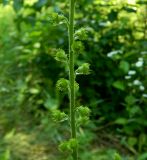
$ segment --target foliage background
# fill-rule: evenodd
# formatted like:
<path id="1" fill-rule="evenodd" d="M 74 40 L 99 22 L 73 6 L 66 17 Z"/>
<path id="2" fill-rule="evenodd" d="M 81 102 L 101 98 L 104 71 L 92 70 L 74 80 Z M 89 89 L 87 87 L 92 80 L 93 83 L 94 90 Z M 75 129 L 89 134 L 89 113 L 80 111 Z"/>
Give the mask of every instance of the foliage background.
<path id="1" fill-rule="evenodd" d="M 123 0 L 112 0 L 108 1 L 96 0 L 82 0 L 77 3 L 76 12 L 76 29 L 83 27 L 88 27 L 89 31 L 88 40 L 83 42 L 85 45 L 85 49 L 76 62 L 76 67 L 85 61 L 91 63 L 92 74 L 87 76 L 81 76 L 77 79 L 80 86 L 80 90 L 77 97 L 77 104 L 84 104 L 90 107 L 92 111 L 89 124 L 79 129 L 81 146 L 80 149 L 80 159 L 103 160 L 113 159 L 114 152 L 119 152 L 125 160 L 143 160 L 147 159 L 147 136 L 146 132 L 147 124 L 147 89 L 147 78 L 147 2 L 144 0 L 133 1 Z M 69 135 L 68 127 L 66 123 L 58 124 L 54 124 L 51 119 L 50 112 L 52 108 L 59 108 L 68 113 L 68 105 L 67 94 L 59 95 L 55 88 L 57 79 L 64 77 L 68 77 L 67 69 L 61 63 L 54 61 L 54 48 L 61 48 L 67 51 L 68 43 L 67 30 L 64 24 L 59 25 L 56 27 L 49 23 L 50 13 L 55 12 L 68 16 L 68 1 L 40 0 L 19 0 L 7 1 L 3 0 L 0 5 L 0 103 L 0 160 L 34 160 L 65 159 L 67 155 L 60 154 L 56 145 Z"/>

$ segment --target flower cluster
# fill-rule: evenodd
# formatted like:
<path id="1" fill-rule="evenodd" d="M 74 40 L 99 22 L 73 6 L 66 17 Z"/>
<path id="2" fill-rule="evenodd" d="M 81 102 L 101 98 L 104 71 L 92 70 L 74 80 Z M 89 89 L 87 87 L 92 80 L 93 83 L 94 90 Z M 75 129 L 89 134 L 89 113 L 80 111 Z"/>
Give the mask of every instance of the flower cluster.
<path id="1" fill-rule="evenodd" d="M 58 122 L 62 122 L 68 119 L 68 117 L 65 113 L 60 111 L 61 110 L 52 110 L 51 116 L 53 120 L 53 121 Z"/>
<path id="2" fill-rule="evenodd" d="M 55 59 L 58 61 L 63 62 L 67 62 L 67 55 L 66 55 L 64 50 L 60 49 L 59 48 L 56 52 Z"/>
<path id="3" fill-rule="evenodd" d="M 90 74 L 90 64 L 89 63 L 85 63 L 81 65 L 81 67 L 80 65 L 76 71 L 76 75 L 82 74 L 86 75 Z"/>
<path id="4" fill-rule="evenodd" d="M 58 80 L 56 84 L 56 88 L 60 91 L 63 92 L 67 92 L 69 88 L 69 81 L 66 79 L 62 78 Z"/>
<path id="5" fill-rule="evenodd" d="M 72 138 L 67 141 L 62 142 L 59 146 L 59 150 L 62 152 L 71 152 L 72 153 L 74 149 L 78 146 L 78 142 L 77 139 Z"/>
<path id="6" fill-rule="evenodd" d="M 81 28 L 75 32 L 74 36 L 75 40 L 81 40 L 79 41 L 87 40 L 88 36 L 88 32 L 86 28 Z"/>
<path id="7" fill-rule="evenodd" d="M 63 15 L 58 15 L 60 14 L 54 12 L 49 14 L 49 20 L 48 18 L 50 24 L 51 23 L 53 25 L 57 25 L 65 23 L 67 24 L 68 22 L 67 18 Z"/>

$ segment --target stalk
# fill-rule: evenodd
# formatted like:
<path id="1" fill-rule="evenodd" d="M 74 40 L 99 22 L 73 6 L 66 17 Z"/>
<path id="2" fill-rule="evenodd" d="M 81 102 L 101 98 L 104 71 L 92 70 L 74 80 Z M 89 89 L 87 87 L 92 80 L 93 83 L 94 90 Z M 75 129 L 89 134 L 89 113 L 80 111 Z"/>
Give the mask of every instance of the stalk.
<path id="1" fill-rule="evenodd" d="M 69 74 L 70 90 L 69 96 L 70 104 L 70 120 L 71 134 L 71 138 L 77 139 L 75 138 L 77 138 L 76 133 L 76 128 L 75 111 L 75 79 L 74 62 L 74 51 L 72 49 L 72 45 L 74 41 L 74 22 L 75 6 L 75 0 L 70 0 L 69 17 L 69 28 L 68 32 L 69 40 Z M 72 158 L 73 156 L 73 160 L 77 160 L 78 158 L 78 151 L 76 147 L 73 151 Z"/>

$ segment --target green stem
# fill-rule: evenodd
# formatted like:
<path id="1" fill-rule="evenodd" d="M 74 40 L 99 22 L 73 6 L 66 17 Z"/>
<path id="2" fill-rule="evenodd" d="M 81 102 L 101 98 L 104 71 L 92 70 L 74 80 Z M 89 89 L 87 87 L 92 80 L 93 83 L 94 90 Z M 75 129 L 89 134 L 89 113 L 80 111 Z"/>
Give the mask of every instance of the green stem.
<path id="1" fill-rule="evenodd" d="M 72 45 L 74 41 L 74 21 L 75 5 L 75 0 L 70 0 L 69 18 L 69 73 L 70 89 L 70 96 L 69 94 L 70 102 L 70 117 L 71 133 L 71 138 L 77 139 L 76 138 L 76 128 L 75 111 L 75 81 L 74 64 L 74 53 L 72 49 Z M 78 158 L 78 153 L 77 149 L 78 148 L 74 149 L 73 153 L 72 157 L 73 155 L 73 160 L 77 160 Z"/>

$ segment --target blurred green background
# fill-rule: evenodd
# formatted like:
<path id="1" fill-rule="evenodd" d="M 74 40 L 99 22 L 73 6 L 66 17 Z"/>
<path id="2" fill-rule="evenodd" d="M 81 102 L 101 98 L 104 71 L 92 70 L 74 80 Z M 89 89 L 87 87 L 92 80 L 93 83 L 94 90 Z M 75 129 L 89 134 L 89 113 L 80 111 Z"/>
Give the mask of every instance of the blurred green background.
<path id="1" fill-rule="evenodd" d="M 89 124 L 79 129 L 80 144 L 79 153 L 81 160 L 113 160 L 115 151 L 121 155 L 123 160 L 147 160 L 147 59 L 147 0 L 77 0 L 75 20 L 76 25 L 75 29 L 82 27 L 88 27 L 89 31 L 88 40 L 83 42 L 85 46 L 83 53 L 76 62 L 75 67 L 84 62 L 90 63 L 92 72 L 89 76 L 79 76 L 77 81 L 80 85 L 80 90 L 77 96 L 77 104 L 83 104 L 89 106 L 92 111 Z M 64 65 L 54 60 L 53 52 L 55 48 L 61 48 L 67 51 L 68 45 L 68 38 L 66 25 L 62 24 L 55 27 L 49 23 L 49 15 L 54 12 L 68 16 L 69 0 L 1 0 L 0 3 L 0 160 L 64 160 L 68 159 L 66 154 L 61 154 L 58 149 L 58 144 L 69 136 L 69 128 L 67 123 L 56 124 L 51 120 L 50 111 L 56 107 L 68 113 L 68 98 L 66 94 L 59 95 L 56 89 L 56 83 L 59 78 L 68 78 L 68 72 Z"/>

